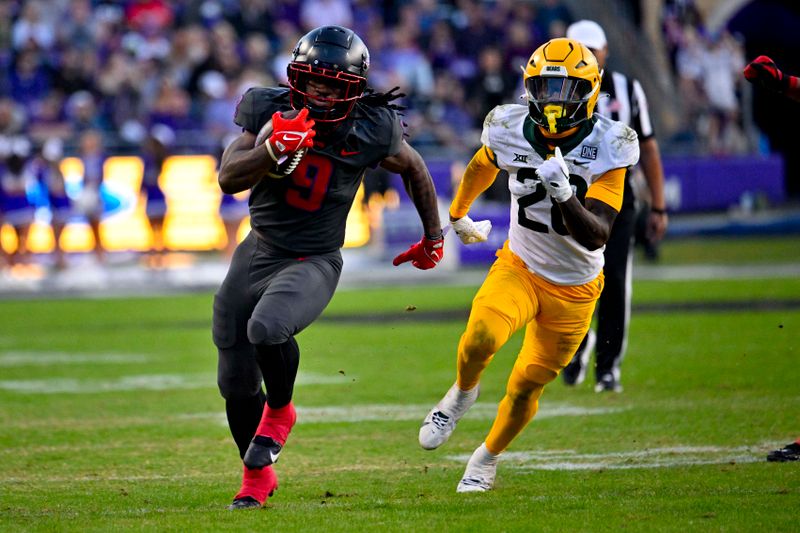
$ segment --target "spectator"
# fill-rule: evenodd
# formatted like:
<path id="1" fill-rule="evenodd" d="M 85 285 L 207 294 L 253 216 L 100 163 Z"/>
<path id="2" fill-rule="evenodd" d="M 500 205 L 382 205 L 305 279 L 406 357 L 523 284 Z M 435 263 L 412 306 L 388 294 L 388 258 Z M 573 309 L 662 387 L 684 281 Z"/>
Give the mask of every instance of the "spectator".
<path id="1" fill-rule="evenodd" d="M 88 220 L 94 240 L 93 249 L 98 262 L 104 264 L 106 258 L 100 229 L 100 225 L 104 210 L 104 204 L 102 196 L 102 186 L 104 179 L 104 167 L 106 156 L 104 152 L 101 133 L 97 130 L 88 129 L 80 135 L 78 156 L 83 166 L 83 173 L 82 188 L 79 196 L 76 201 L 77 211 Z"/>
<path id="2" fill-rule="evenodd" d="M 14 101 L 23 105 L 29 110 L 38 101 L 45 97 L 51 87 L 51 77 L 43 62 L 40 52 L 35 48 L 26 48 L 18 53 L 13 63 L 9 78 L 10 86 L 10 95 Z"/>
<path id="3" fill-rule="evenodd" d="M 549 38 L 562 37 L 566 30 L 566 27 L 570 25 L 574 19 L 568 7 L 560 0 L 544 0 L 538 5 L 536 16 L 536 23 L 539 29 L 540 34 Z M 560 35 L 553 35 L 553 33 L 558 33 L 555 28 L 564 28 Z"/>
<path id="4" fill-rule="evenodd" d="M 150 130 L 144 141 L 142 157 L 144 166 L 141 191 L 144 195 L 146 204 L 146 215 L 150 226 L 152 237 L 152 244 L 147 257 L 147 265 L 152 268 L 163 268 L 165 264 L 164 220 L 167 210 L 167 204 L 165 196 L 159 182 L 162 172 L 164 163 L 169 154 L 169 149 L 175 140 L 175 134 L 169 127 L 162 124 L 156 124 Z"/>
<path id="5" fill-rule="evenodd" d="M 28 132 L 32 141 L 41 144 L 47 139 L 53 137 L 57 137 L 61 139 L 67 139 L 72 131 L 72 127 L 65 111 L 65 100 L 63 94 L 59 91 L 52 91 L 33 108 L 29 121 Z"/>
<path id="6" fill-rule="evenodd" d="M 21 133 L 24 129 L 26 118 L 25 110 L 13 100 L 9 98 L 0 98 L 0 137 L 15 135 Z"/>
<path id="7" fill-rule="evenodd" d="M 710 48 L 704 52 L 702 65 L 703 71 L 701 76 L 704 92 L 710 108 L 709 126 L 708 130 L 709 148 L 712 154 L 726 154 L 740 152 L 746 150 L 746 141 L 738 125 L 740 104 L 737 95 L 740 73 L 745 65 L 743 50 L 730 35 L 726 32 L 711 38 Z"/>
<path id="8" fill-rule="evenodd" d="M 17 245 L 14 251 L 8 257 L 10 265 L 26 262 L 28 258 L 28 233 L 34 217 L 34 207 L 27 198 L 27 191 L 32 186 L 35 179 L 29 164 L 29 158 L 31 154 L 31 144 L 29 140 L 21 136 L 0 139 L 0 213 L 2 213 L 2 221 L 10 226 L 15 234 L 17 241 Z"/>
<path id="9" fill-rule="evenodd" d="M 72 212 L 71 202 L 66 192 L 64 177 L 61 171 L 60 166 L 63 154 L 63 144 L 61 138 L 55 137 L 45 141 L 42 147 L 39 163 L 40 169 L 40 182 L 46 187 L 51 218 L 51 224 L 54 240 L 55 269 L 60 270 L 67 267 L 66 257 L 61 238 L 64 229 Z"/>
<path id="10" fill-rule="evenodd" d="M 491 109 L 504 103 L 510 103 L 518 83 L 517 76 L 511 76 L 512 70 L 504 66 L 502 51 L 496 47 L 486 47 L 481 52 L 478 62 L 479 69 L 477 77 L 471 81 L 468 89 L 469 99 L 469 105 L 474 117 L 485 117 Z M 482 125 L 476 122 L 475 127 Z"/>
<path id="11" fill-rule="evenodd" d="M 33 48 L 47 50 L 51 48 L 55 41 L 55 28 L 43 17 L 43 4 L 37 0 L 29 0 L 23 3 L 19 19 L 14 24 L 12 30 L 12 42 L 13 46 L 16 50 L 20 50 Z"/>
<path id="12" fill-rule="evenodd" d="M 388 70 L 393 73 L 392 85 L 403 87 L 413 104 L 418 104 L 426 101 L 432 96 L 434 89 L 434 81 L 432 69 L 427 58 L 418 47 L 416 43 L 417 33 L 411 28 L 396 27 L 392 32 L 392 46 L 383 58 Z"/>
<path id="13" fill-rule="evenodd" d="M 301 3 L 300 14 L 300 20 L 302 28 L 307 31 L 320 26 L 327 25 L 337 25 L 347 27 L 352 26 L 353 20 L 352 12 L 350 4 L 347 0 L 306 0 Z"/>

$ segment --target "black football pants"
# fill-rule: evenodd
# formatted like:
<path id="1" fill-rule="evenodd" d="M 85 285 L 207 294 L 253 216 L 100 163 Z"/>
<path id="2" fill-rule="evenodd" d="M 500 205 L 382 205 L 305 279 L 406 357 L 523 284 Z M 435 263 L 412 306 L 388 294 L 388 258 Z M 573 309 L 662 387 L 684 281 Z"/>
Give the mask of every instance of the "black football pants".
<path id="1" fill-rule="evenodd" d="M 294 336 L 313 322 L 322 312 L 334 294 L 342 268 L 342 259 L 339 251 L 299 258 L 277 254 L 251 232 L 234 253 L 227 275 L 215 297 L 213 309 L 213 340 L 218 349 L 218 387 L 226 403 L 229 426 L 242 456 L 255 432 L 261 417 L 265 400 L 273 408 L 283 407 L 291 401 L 299 362 L 299 350 Z M 262 379 L 266 387 L 266 399 L 261 387 Z"/>
<path id="2" fill-rule="evenodd" d="M 619 380 L 619 368 L 626 351 L 632 291 L 632 274 L 633 242 L 636 218 L 636 208 L 632 205 L 624 206 L 616 218 L 604 252 L 605 263 L 604 268 L 605 284 L 597 305 L 597 335 L 595 375 L 597 380 L 607 373 L 613 373 Z"/>

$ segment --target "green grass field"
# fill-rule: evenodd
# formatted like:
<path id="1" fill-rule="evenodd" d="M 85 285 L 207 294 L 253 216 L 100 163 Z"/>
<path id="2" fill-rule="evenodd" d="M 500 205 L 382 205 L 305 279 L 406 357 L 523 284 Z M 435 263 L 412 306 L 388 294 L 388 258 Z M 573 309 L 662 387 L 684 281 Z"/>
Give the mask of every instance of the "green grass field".
<path id="1" fill-rule="evenodd" d="M 800 463 L 767 464 L 765 453 L 800 436 L 798 369 L 800 358 L 800 279 L 729 280 L 635 283 L 635 305 L 646 310 L 634 314 L 621 394 L 594 394 L 590 380 L 573 390 L 556 381 L 544 391 L 539 416 L 514 443 L 499 468 L 496 490 L 486 494 L 459 495 L 454 492 L 467 458 L 487 433 L 521 339 L 513 338 L 485 372 L 481 398 L 443 448 L 428 453 L 416 443 L 420 420 L 454 380 L 454 350 L 465 322 L 447 317 L 466 308 L 477 287 L 430 287 L 339 291 L 324 317 L 301 335 L 301 374 L 294 394 L 300 419 L 276 468 L 281 486 L 263 510 L 230 513 L 225 508 L 239 485 L 241 464 L 225 424 L 224 406 L 215 386 L 216 353 L 210 338 L 211 294 L 138 299 L 6 301 L 0 307 L 0 531 L 254 531 L 800 531 Z M 682 310 L 674 304 L 728 302 L 727 308 Z M 771 310 L 752 303 L 784 302 Z"/>

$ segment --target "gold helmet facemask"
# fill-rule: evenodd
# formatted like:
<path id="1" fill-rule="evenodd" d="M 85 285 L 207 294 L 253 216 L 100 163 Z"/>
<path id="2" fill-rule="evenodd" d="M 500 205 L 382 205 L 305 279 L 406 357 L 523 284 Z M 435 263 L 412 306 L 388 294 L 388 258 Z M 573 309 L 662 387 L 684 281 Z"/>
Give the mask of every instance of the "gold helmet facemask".
<path id="1" fill-rule="evenodd" d="M 524 84 L 529 107 L 529 113 L 534 123 L 547 129 L 549 133 L 558 134 L 576 126 L 581 122 L 591 118 L 599 95 L 601 76 L 596 59 L 589 49 L 575 40 L 559 38 L 547 42 L 533 53 L 524 69 Z"/>

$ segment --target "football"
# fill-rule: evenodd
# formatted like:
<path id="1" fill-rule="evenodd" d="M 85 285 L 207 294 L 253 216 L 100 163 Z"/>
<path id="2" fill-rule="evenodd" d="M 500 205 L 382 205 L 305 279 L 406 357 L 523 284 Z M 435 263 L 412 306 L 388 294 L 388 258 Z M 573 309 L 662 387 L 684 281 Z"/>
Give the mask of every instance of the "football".
<path id="1" fill-rule="evenodd" d="M 307 151 L 305 147 L 294 153 L 279 159 L 274 169 L 268 173 L 268 176 L 274 178 L 282 178 L 292 173 L 300 162 Z M 273 131 L 272 119 L 270 118 L 262 127 L 258 133 L 256 138 L 255 145 L 259 145 L 265 142 L 269 138 Z M 299 112 L 299 110 L 292 109 L 290 110 L 281 112 L 281 115 L 286 118 L 294 118 Z"/>

